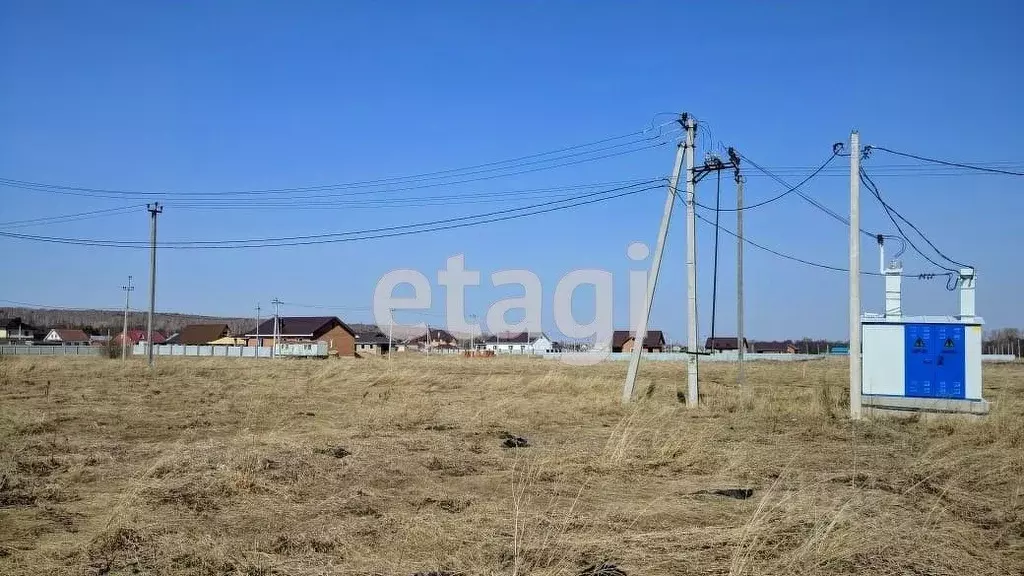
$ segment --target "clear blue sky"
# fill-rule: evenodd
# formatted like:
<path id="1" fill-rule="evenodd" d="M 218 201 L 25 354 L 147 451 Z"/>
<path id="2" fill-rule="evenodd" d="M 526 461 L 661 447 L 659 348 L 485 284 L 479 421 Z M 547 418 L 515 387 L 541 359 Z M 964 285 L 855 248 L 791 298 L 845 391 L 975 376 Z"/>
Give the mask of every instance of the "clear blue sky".
<path id="1" fill-rule="evenodd" d="M 713 138 L 770 167 L 814 167 L 855 127 L 869 143 L 945 158 L 1024 163 L 1024 125 L 1020 105 L 1023 6 L 1018 2 L 806 2 L 779 7 L 762 2 L 528 2 L 256 3 L 11 2 L 0 6 L 0 177 L 98 188 L 209 191 L 304 186 L 371 179 L 471 165 L 544 151 L 643 129 L 657 113 L 690 111 L 711 128 Z M 357 308 L 369 306 L 375 280 L 392 268 L 416 268 L 432 278 L 448 256 L 464 252 L 468 266 L 484 273 L 484 286 L 469 293 L 469 304 L 482 318 L 489 302 L 509 292 L 486 287 L 490 271 L 526 267 L 541 275 L 548 304 L 558 277 L 575 268 L 604 268 L 616 274 L 616 324 L 626 326 L 626 245 L 636 239 L 653 244 L 664 197 L 660 190 L 575 210 L 429 235 L 322 246 L 159 254 L 159 310 L 250 316 L 256 303 L 272 299 Z M 1024 178 L 985 176 L 885 176 L 879 168 L 876 180 L 891 201 L 951 256 L 978 266 L 978 309 L 991 326 L 1024 326 L 1024 271 L 1019 265 L 1024 239 Z M 0 238 L 6 272 L 0 298 L 49 305 L 117 308 L 126 275 L 135 275 L 140 305 L 148 283 L 148 251 L 51 245 Z M 159 228 L 162 241 L 280 236 L 392 225 L 500 209 L 503 204 L 302 210 L 303 198 L 276 209 L 196 210 L 169 194 Z M 846 329 L 846 275 L 783 261 L 750 247 L 747 251 L 748 333 L 757 338 L 842 337 Z M 847 229 L 793 196 L 747 214 L 748 237 L 805 259 L 846 266 Z M 556 170 L 409 193 L 416 196 L 472 194 L 668 175 L 674 153 L 670 146 Z M 684 221 L 677 210 L 652 324 L 676 339 L 685 338 Z M 0 222 L 145 203 L 87 198 L 0 187 Z M 148 239 L 147 213 L 142 208 L 131 214 L 15 229 L 24 233 L 67 237 Z M 958 300 L 938 282 L 906 281 L 905 308 L 915 314 L 955 313 Z M 722 235 L 719 333 L 730 333 L 734 322 L 734 240 Z M 848 211 L 848 180 L 839 164 L 832 174 L 813 181 L 806 192 L 840 212 Z M 702 337 L 710 319 L 712 228 L 699 228 Z M 751 172 L 746 195 L 752 202 L 775 194 L 780 186 Z M 865 229 L 893 231 L 865 192 Z M 881 309 L 881 283 L 868 277 L 863 284 L 866 310 Z M 865 269 L 876 268 L 876 248 L 865 240 Z M 714 180 L 700 186 L 700 201 L 713 204 Z M 337 310 L 348 321 L 369 320 L 368 312 Z M 907 269 L 930 269 L 920 258 L 906 254 Z M 908 162 L 879 155 L 869 161 L 878 166 Z M 731 186 L 723 185 L 725 203 L 735 203 Z M 443 291 L 436 288 L 435 312 L 443 307 Z M 731 229 L 735 215 L 722 214 Z"/>

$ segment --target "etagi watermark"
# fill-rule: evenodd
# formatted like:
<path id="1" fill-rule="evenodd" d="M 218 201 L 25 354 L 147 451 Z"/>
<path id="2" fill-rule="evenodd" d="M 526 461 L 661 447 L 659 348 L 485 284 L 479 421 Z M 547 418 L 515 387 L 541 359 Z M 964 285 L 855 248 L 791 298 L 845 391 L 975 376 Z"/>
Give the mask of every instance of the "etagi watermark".
<path id="1" fill-rule="evenodd" d="M 551 305 L 556 326 L 567 338 L 592 341 L 595 347 L 589 352 L 562 353 L 561 361 L 573 364 L 593 364 L 605 359 L 610 352 L 613 333 L 613 274 L 601 269 L 576 269 L 562 276 L 556 284 Z M 498 270 L 489 276 L 493 286 L 522 286 L 522 296 L 502 299 L 491 303 L 484 319 L 490 333 L 538 333 L 542 331 L 543 291 L 540 278 L 529 269 Z M 373 297 L 373 312 L 377 326 L 396 324 L 392 313 L 397 310 L 425 310 L 432 307 L 432 288 L 428 277 L 417 270 L 401 269 L 389 272 L 378 280 Z M 446 288 L 445 328 L 452 332 L 479 336 L 482 332 L 479 324 L 466 322 L 465 288 L 481 285 L 480 271 L 466 269 L 464 254 L 458 254 L 447 259 L 445 269 L 437 271 L 437 284 Z M 629 270 L 629 330 L 635 333 L 646 304 L 648 270 Z M 586 285 L 594 288 L 594 312 L 589 322 L 579 323 L 573 313 L 573 298 L 577 290 Z M 642 262 L 650 256 L 650 249 L 643 242 L 633 242 L 626 248 L 629 261 Z M 395 297 L 394 290 L 403 285 L 412 287 L 412 297 Z M 508 323 L 505 317 L 512 311 L 520 311 L 521 321 Z M 415 327 L 425 331 L 426 323 L 418 323 Z"/>

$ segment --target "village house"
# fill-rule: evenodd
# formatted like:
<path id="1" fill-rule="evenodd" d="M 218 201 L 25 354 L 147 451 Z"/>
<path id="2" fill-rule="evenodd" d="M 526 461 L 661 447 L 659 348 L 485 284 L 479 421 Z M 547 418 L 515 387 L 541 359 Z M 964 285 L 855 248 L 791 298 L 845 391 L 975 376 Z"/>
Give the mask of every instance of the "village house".
<path id="1" fill-rule="evenodd" d="M 90 345 L 90 338 L 83 330 L 77 329 L 51 329 L 43 339 L 43 343 L 54 345 L 79 346 L 86 346 Z"/>
<path id="2" fill-rule="evenodd" d="M 430 350 L 440 347 L 453 347 L 458 348 L 459 341 L 447 330 L 436 328 L 428 328 L 425 334 L 408 339 L 405 343 L 407 347 L 413 346 L 421 349 Z"/>
<path id="3" fill-rule="evenodd" d="M 534 333 L 523 332 L 512 334 L 497 334 L 486 337 L 480 347 L 496 354 L 546 354 L 554 351 L 554 342 L 543 333 Z"/>
<path id="4" fill-rule="evenodd" d="M 712 338 L 708 337 L 705 343 L 705 350 L 713 352 L 732 351 L 737 351 L 738 347 L 737 344 L 739 340 L 735 337 L 718 337 Z M 749 351 L 750 348 L 748 340 L 743 338 L 744 352 Z"/>
<path id="5" fill-rule="evenodd" d="M 355 356 L 355 332 L 337 317 L 280 317 L 276 318 L 279 343 L 323 341 L 327 343 L 329 353 L 350 357 Z M 260 324 L 257 329 L 245 334 L 246 346 L 274 346 L 275 318 L 270 318 Z"/>
<path id="6" fill-rule="evenodd" d="M 370 329 L 366 330 L 355 331 L 355 340 L 356 354 L 361 357 L 370 356 L 378 356 L 390 353 L 390 341 L 387 335 L 378 330 Z"/>
<path id="7" fill-rule="evenodd" d="M 137 344 L 146 342 L 147 336 L 147 331 L 142 329 L 130 329 L 127 333 L 128 346 L 133 346 Z M 166 337 L 161 331 L 153 330 L 153 344 L 162 344 L 166 342 Z M 118 345 L 122 344 L 123 338 L 123 334 L 119 334 L 114 338 L 114 343 Z"/>
<path id="8" fill-rule="evenodd" d="M 227 324 L 211 323 L 213 324 L 191 324 L 184 327 L 177 335 L 175 344 L 188 345 L 202 345 L 213 344 L 227 337 L 229 344 L 235 344 L 235 340 L 231 336 L 231 332 Z"/>
<path id="9" fill-rule="evenodd" d="M 14 344 L 20 344 L 31 343 L 39 331 L 36 328 L 24 323 L 20 317 L 16 317 L 0 321 L 0 341 L 5 341 Z"/>
<path id="10" fill-rule="evenodd" d="M 752 346 L 755 353 L 767 353 L 790 354 L 794 354 L 798 351 L 796 347 L 792 342 L 786 341 L 770 341 L 768 342 L 754 342 Z"/>
<path id="11" fill-rule="evenodd" d="M 635 338 L 632 332 L 625 330 L 618 330 L 613 333 L 612 344 L 612 352 L 616 352 L 627 353 L 632 352 L 635 344 Z M 665 351 L 666 341 L 662 330 L 649 330 L 644 339 L 643 346 L 644 352 L 656 353 Z"/>

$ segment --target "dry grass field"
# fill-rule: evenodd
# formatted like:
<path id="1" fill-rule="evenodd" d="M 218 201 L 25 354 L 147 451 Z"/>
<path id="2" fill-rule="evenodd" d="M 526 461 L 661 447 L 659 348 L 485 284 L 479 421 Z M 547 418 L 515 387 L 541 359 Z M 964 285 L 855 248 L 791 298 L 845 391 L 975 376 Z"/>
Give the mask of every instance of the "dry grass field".
<path id="1" fill-rule="evenodd" d="M 625 408 L 618 401 L 625 363 L 575 368 L 541 359 L 399 358 L 388 360 L 281 361 L 162 359 L 152 373 L 139 362 L 62 358 L 3 358 L 0 362 L 0 574 L 169 574 L 224 575 L 313 574 L 628 575 L 730 574 L 1017 575 L 1024 573 L 1024 365 L 986 365 L 984 386 L 995 411 L 984 421 L 865 421 L 854 425 L 846 418 L 845 361 L 749 365 L 750 395 L 736 391 L 734 365 L 706 364 L 703 407 L 691 411 L 677 401 L 676 388 L 686 376 L 682 365 L 645 362 L 638 402 Z M 526 438 L 528 447 L 507 448 L 505 434 Z"/>

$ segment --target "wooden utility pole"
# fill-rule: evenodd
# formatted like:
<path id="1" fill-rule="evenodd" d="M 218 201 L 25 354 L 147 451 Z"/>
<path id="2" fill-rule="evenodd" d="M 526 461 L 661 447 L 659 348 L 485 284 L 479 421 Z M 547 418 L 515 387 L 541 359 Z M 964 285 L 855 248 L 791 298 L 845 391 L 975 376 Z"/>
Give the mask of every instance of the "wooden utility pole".
<path id="1" fill-rule="evenodd" d="M 163 211 L 163 207 L 157 202 L 151 204 L 147 204 L 147 209 L 151 216 L 151 247 L 150 270 L 150 302 L 147 329 L 147 354 L 149 367 L 153 367 L 154 361 L 153 334 L 153 321 L 155 312 L 156 276 L 156 251 L 157 229 L 157 216 Z"/>

